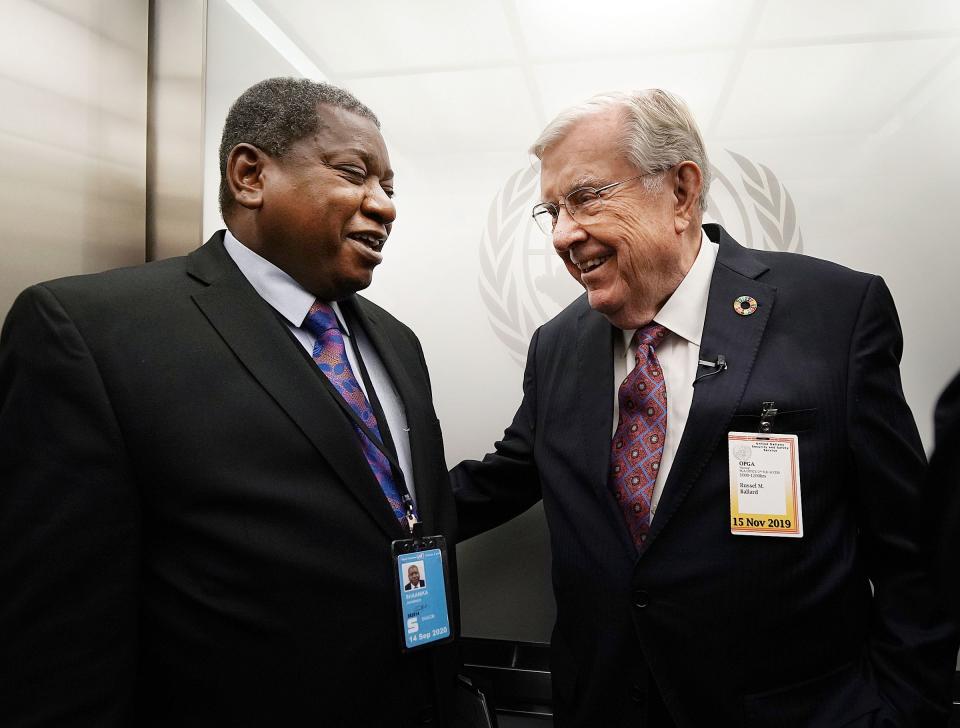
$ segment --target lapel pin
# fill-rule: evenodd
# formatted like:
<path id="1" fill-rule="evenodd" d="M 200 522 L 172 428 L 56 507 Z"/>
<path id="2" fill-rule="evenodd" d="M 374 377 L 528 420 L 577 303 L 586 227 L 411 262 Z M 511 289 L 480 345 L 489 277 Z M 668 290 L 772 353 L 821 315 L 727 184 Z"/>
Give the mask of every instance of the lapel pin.
<path id="1" fill-rule="evenodd" d="M 744 295 L 735 299 L 733 306 L 735 312 L 742 316 L 748 316 L 752 314 L 757 310 L 758 304 L 755 298 Z"/>

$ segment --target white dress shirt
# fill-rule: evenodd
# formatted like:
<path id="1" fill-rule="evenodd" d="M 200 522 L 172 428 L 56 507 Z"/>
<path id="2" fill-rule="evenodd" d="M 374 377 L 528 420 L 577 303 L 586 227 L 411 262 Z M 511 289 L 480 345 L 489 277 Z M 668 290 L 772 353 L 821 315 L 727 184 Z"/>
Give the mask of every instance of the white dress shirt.
<path id="1" fill-rule="evenodd" d="M 693 265 L 678 287 L 655 316 L 653 321 L 667 328 L 668 333 L 655 350 L 666 383 L 667 409 L 667 424 L 665 441 L 651 504 L 651 520 L 655 513 L 665 483 L 669 475 L 686 423 L 693 397 L 693 383 L 697 374 L 700 348 L 710 284 L 719 246 L 702 233 L 700 249 Z M 622 331 L 623 336 L 614 338 L 614 412 L 612 436 L 616 429 L 619 411 L 618 390 L 624 379 L 636 366 L 636 347 L 631 344 L 636 329 Z"/>
<path id="2" fill-rule="evenodd" d="M 224 239 L 224 247 L 239 269 L 261 297 L 285 319 L 289 328 L 308 354 L 312 355 L 317 338 L 301 326 L 316 299 L 286 273 L 244 245 L 227 230 Z M 376 350 L 360 327 L 353 333 L 347 326 L 337 302 L 330 302 L 331 307 L 336 314 L 349 362 L 359 385 L 369 400 L 359 365 L 355 347 L 359 348 L 360 353 L 384 413 L 397 453 L 398 461 L 411 497 L 417 502 L 410 450 L 409 431 L 403 404 Z"/>

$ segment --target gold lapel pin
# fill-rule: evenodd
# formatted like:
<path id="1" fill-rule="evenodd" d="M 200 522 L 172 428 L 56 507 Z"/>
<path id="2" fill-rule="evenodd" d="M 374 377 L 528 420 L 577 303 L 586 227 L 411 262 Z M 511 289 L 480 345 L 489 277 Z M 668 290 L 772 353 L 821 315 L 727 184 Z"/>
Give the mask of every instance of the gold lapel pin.
<path id="1" fill-rule="evenodd" d="M 733 303 L 733 308 L 736 313 L 742 316 L 748 316 L 756 312 L 758 305 L 757 301 L 752 297 L 744 295 L 735 299 Z"/>

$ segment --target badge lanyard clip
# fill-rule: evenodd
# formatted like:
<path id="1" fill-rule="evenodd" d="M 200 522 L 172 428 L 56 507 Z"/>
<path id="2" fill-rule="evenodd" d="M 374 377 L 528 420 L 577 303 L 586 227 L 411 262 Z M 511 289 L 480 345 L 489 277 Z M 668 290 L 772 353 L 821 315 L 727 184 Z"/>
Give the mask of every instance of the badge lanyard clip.
<path id="1" fill-rule="evenodd" d="M 413 500 L 408 491 L 402 493 L 401 499 L 405 512 L 406 524 L 411 535 L 415 537 L 419 535 L 419 527 L 421 523 L 417 517 Z"/>
<path id="2" fill-rule="evenodd" d="M 775 402 L 772 401 L 762 402 L 762 407 L 760 416 L 759 433 L 764 434 L 772 432 L 775 418 L 779 410 L 775 406 Z"/>

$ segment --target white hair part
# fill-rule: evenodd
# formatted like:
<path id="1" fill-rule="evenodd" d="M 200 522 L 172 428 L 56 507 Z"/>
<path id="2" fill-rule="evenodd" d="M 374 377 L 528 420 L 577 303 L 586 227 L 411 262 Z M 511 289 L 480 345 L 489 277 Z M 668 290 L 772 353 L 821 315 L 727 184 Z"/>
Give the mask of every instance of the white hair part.
<path id="1" fill-rule="evenodd" d="M 632 92 L 609 92 L 596 95 L 585 101 L 563 111 L 549 123 L 531 147 L 530 152 L 540 159 L 548 148 L 566 136 L 575 125 L 587 117 L 614 109 L 622 110 L 624 117 L 623 153 L 635 168 L 642 173 L 651 174 L 664 171 L 684 161 L 693 161 L 701 169 L 702 179 L 699 204 L 701 212 L 707 209 L 707 196 L 711 179 L 710 165 L 699 129 L 688 107 L 682 99 L 661 89 L 646 89 Z M 650 176 L 643 179 L 645 187 L 652 192 L 662 188 L 662 176 Z"/>

